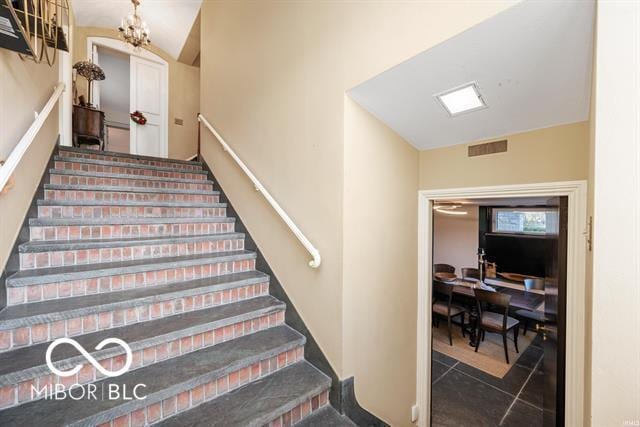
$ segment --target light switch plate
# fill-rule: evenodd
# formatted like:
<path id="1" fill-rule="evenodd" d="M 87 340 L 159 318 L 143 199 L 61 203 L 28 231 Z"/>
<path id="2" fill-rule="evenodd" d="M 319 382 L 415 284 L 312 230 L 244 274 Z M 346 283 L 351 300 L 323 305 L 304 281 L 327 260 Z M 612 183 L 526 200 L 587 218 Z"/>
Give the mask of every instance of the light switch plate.
<path id="1" fill-rule="evenodd" d="M 417 405 L 413 405 L 411 408 L 411 420 L 412 422 L 416 422 L 418 420 L 419 414 L 418 406 Z"/>

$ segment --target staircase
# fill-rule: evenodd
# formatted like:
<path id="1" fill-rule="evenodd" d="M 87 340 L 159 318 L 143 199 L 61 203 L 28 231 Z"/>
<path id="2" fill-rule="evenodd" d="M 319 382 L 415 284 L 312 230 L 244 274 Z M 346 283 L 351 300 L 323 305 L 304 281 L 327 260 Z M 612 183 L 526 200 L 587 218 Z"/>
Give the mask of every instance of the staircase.
<path id="1" fill-rule="evenodd" d="M 235 219 L 227 216 L 226 207 L 200 163 L 60 147 L 44 188 L 44 198 L 37 201 L 37 217 L 28 219 L 29 240 L 19 246 L 19 270 L 6 279 L 6 306 L 0 313 L 0 426 L 141 426 L 154 424 L 168 426 L 287 426 L 291 425 L 344 426 L 355 425 L 335 411 L 328 402 L 331 379 L 306 361 L 304 355 L 305 337 L 285 324 L 285 304 L 269 295 L 269 276 L 255 269 L 256 253 L 244 249 L 244 235 L 235 231 Z M 50 356 L 56 369 L 64 371 L 81 366 L 72 376 L 58 376 L 49 369 L 44 357 L 52 340 L 70 336 L 109 373 L 122 369 L 128 359 L 125 348 L 117 344 L 98 345 L 106 338 L 120 338 L 131 348 L 131 367 L 120 376 L 107 376 L 73 345 L 65 342 L 54 348 Z M 54 394 L 56 387 L 65 391 Z"/>

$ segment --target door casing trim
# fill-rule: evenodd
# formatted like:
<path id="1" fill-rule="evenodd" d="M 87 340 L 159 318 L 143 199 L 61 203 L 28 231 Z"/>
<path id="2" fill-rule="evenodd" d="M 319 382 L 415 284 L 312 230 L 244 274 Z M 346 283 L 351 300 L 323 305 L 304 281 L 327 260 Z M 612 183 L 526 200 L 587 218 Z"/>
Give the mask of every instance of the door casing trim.
<path id="1" fill-rule="evenodd" d="M 584 425 L 584 380 L 585 326 L 586 261 L 587 181 L 577 181 L 553 182 L 482 187 L 422 190 L 418 192 L 418 311 L 417 338 L 417 405 L 419 410 L 418 427 L 427 427 L 431 425 L 431 327 L 431 307 L 432 260 L 433 222 L 431 212 L 434 200 L 442 200 L 547 196 L 568 196 L 566 317 L 565 396 L 565 425 Z"/>

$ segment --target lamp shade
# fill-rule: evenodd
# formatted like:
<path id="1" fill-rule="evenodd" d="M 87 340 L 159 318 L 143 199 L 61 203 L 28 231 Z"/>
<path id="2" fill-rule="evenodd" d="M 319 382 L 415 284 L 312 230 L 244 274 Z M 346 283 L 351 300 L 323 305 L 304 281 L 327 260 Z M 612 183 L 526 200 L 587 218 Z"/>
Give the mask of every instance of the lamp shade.
<path id="1" fill-rule="evenodd" d="M 100 80 L 105 80 L 105 75 L 103 71 L 99 66 L 95 64 L 90 61 L 80 61 L 73 65 L 73 69 L 77 70 L 77 74 L 83 77 L 89 81 Z"/>

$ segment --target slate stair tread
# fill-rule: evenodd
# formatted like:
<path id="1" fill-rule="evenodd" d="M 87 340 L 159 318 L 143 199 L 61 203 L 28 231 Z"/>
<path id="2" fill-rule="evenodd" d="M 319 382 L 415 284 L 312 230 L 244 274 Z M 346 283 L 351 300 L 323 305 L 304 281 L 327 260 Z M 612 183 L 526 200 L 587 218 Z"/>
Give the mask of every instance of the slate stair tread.
<path id="1" fill-rule="evenodd" d="M 157 157 L 138 154 L 134 154 L 110 151 L 99 151 L 74 147 L 59 146 L 59 151 L 74 152 L 106 156 L 110 156 L 122 158 L 159 161 L 177 164 L 194 165 L 202 166 L 203 162 L 169 158 L 167 157 Z"/>
<path id="2" fill-rule="evenodd" d="M 111 248 L 135 246 L 139 246 L 186 243 L 214 240 L 243 239 L 245 233 L 230 232 L 232 233 L 222 233 L 195 235 L 177 236 L 149 237 L 127 238 L 99 239 L 93 239 L 40 241 L 31 241 L 23 243 L 19 247 L 19 252 L 24 253 L 72 250 Z"/>
<path id="3" fill-rule="evenodd" d="M 261 283 L 268 280 L 270 276 L 255 270 L 235 273 L 183 282 L 96 294 L 9 306 L 0 311 L 0 330 L 58 320 L 77 317 L 102 311 L 134 307 L 143 304 L 149 304 L 183 296 L 195 295 L 205 292 L 213 292 L 251 284 Z"/>
<path id="4" fill-rule="evenodd" d="M 120 167 L 122 166 L 140 169 L 146 169 L 173 172 L 178 172 L 200 174 L 208 174 L 208 172 L 202 169 L 182 169 L 160 166 L 154 166 L 136 163 L 129 163 L 96 159 L 91 159 L 56 155 L 54 158 L 55 161 L 62 161 L 74 163 L 79 163 L 94 164 L 104 166 L 113 166 Z"/>
<path id="5" fill-rule="evenodd" d="M 174 268 L 198 265 L 209 262 L 213 263 L 256 258 L 255 252 L 243 250 L 230 251 L 171 257 L 167 257 L 93 264 L 87 264 L 26 270 L 21 270 L 6 279 L 7 286 L 22 286 L 74 280 L 85 278 L 103 277 L 116 274 L 129 274 L 170 268 Z"/>
<path id="6" fill-rule="evenodd" d="M 306 361 L 301 361 L 269 376 L 251 383 L 190 410 L 168 419 L 157 425 L 164 427 L 204 427 L 209 426 L 232 427 L 259 427 L 271 421 L 309 398 L 318 394 L 330 386 L 330 379 Z"/>
<path id="7" fill-rule="evenodd" d="M 118 217 L 96 218 L 33 218 L 29 219 L 29 226 L 81 226 L 104 225 L 130 225 L 153 224 L 173 224 L 196 223 L 233 223 L 236 221 L 234 217 L 220 216 L 218 217 Z"/>
<path id="8" fill-rule="evenodd" d="M 242 301 L 184 313 L 148 321 L 91 333 L 73 337 L 79 344 L 95 357 L 100 354 L 118 355 L 123 353 L 119 346 L 109 346 L 99 351 L 94 350 L 97 344 L 106 338 L 117 337 L 128 343 L 134 351 L 145 346 L 177 339 L 199 329 L 223 326 L 285 309 L 285 304 L 271 296 L 265 295 Z M 45 363 L 45 353 L 49 343 L 42 343 L 29 347 L 21 348 L 0 354 L 0 386 L 21 381 L 39 373 L 48 375 L 49 371 Z M 52 359 L 56 364 L 64 359 L 74 363 L 78 358 L 83 363 L 84 359 L 74 347 L 64 345 L 56 348 L 52 355 Z M 28 376 L 25 371 L 32 372 Z"/>
<path id="9" fill-rule="evenodd" d="M 125 179 L 135 179 L 154 181 L 179 182 L 182 183 L 207 184 L 213 184 L 213 182 L 208 180 L 201 180 L 170 177 L 172 178 L 145 175 L 125 174 L 106 172 L 98 172 L 78 170 L 68 169 L 63 169 L 51 168 L 49 171 L 50 175 L 65 175 L 74 176 L 97 177 L 102 178 Z"/>
<path id="10" fill-rule="evenodd" d="M 340 414 L 332 406 L 327 406 L 314 412 L 307 417 L 296 424 L 296 427 L 355 427 L 356 425 L 348 418 Z"/>
<path id="11" fill-rule="evenodd" d="M 146 384 L 144 391 L 147 397 L 145 400 L 133 400 L 129 401 L 101 399 L 93 400 L 42 400 L 26 404 L 0 412 L 0 426 L 22 426 L 26 425 L 43 426 L 54 426 L 98 424 L 112 418 L 125 414 L 142 406 L 147 406 L 225 374 L 252 364 L 266 357 L 272 357 L 277 354 L 304 344 L 304 336 L 286 326 L 282 326 L 242 337 L 126 373 L 119 377 L 105 379 L 97 382 L 97 390 L 101 389 L 103 384 L 126 384 L 131 391 L 136 384 Z"/>

